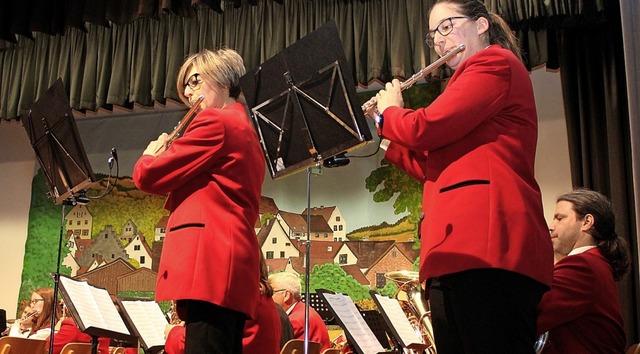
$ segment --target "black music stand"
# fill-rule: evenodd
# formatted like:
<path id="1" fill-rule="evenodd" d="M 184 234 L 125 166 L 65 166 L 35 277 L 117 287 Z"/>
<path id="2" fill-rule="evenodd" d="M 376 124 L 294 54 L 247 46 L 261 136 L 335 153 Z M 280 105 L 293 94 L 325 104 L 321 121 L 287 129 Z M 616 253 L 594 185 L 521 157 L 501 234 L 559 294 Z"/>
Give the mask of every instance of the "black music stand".
<path id="1" fill-rule="evenodd" d="M 21 118 L 39 163 L 42 169 L 49 187 L 48 195 L 56 205 L 61 205 L 61 218 L 56 269 L 53 277 L 54 282 L 53 315 L 57 305 L 62 247 L 65 221 L 65 205 L 87 204 L 89 200 L 85 194 L 85 189 L 96 180 L 82 144 L 62 80 L 58 79 L 33 105 L 29 111 Z M 52 330 L 50 344 L 49 353 L 53 352 L 54 332 Z M 52 315 L 51 328 L 55 328 L 56 317 Z M 95 353 L 95 345 L 91 352 Z"/>
<path id="2" fill-rule="evenodd" d="M 322 161 L 364 145 L 373 139 L 356 95 L 355 85 L 349 72 L 344 50 L 335 22 L 330 21 L 293 44 L 242 77 L 240 84 L 250 110 L 250 114 L 260 141 L 271 177 L 277 179 L 307 168 L 307 233 L 305 267 L 306 278 L 305 297 L 309 299 L 310 251 L 310 178 L 313 173 L 318 173 Z M 309 301 L 305 305 L 305 353 L 308 353 Z"/>
<path id="3" fill-rule="evenodd" d="M 316 290 L 324 300 L 338 323 L 343 329 L 346 337 L 352 348 L 355 353 L 359 354 L 384 353 L 389 346 L 384 346 L 381 339 L 386 334 L 382 333 L 375 334 L 365 319 L 363 314 L 348 295 L 337 293 L 323 289 Z M 376 330 L 380 330 L 381 326 L 377 326 Z"/>
<path id="4" fill-rule="evenodd" d="M 411 349 L 420 352 L 425 352 L 429 348 L 429 344 L 425 344 L 422 338 L 417 335 L 413 327 L 406 316 L 397 299 L 393 299 L 380 294 L 373 290 L 368 291 L 379 310 L 378 314 L 380 318 L 386 325 L 385 327 L 390 339 L 394 342 L 400 352 L 404 348 Z"/>
<path id="5" fill-rule="evenodd" d="M 321 161 L 362 146 L 373 139 L 358 101 L 354 82 L 349 72 L 344 50 L 334 21 L 330 21 L 290 46 L 241 78 L 240 83 L 250 109 L 254 126 L 259 136 L 271 177 L 276 179 L 312 166 L 317 166 Z"/>
<path id="6" fill-rule="evenodd" d="M 384 319 L 381 313 L 376 310 L 360 310 L 360 312 L 365 321 L 372 331 L 380 343 L 384 348 L 388 350 L 392 350 L 392 346 L 390 345 L 389 340 L 396 342 L 395 338 L 392 335 L 392 333 Z"/>
<path id="7" fill-rule="evenodd" d="M 315 292 L 309 294 L 310 305 L 320 316 L 325 324 L 326 325 L 335 324 L 335 319 L 333 315 L 323 299 L 319 293 Z M 307 302 L 306 295 L 305 293 L 301 301 Z"/>

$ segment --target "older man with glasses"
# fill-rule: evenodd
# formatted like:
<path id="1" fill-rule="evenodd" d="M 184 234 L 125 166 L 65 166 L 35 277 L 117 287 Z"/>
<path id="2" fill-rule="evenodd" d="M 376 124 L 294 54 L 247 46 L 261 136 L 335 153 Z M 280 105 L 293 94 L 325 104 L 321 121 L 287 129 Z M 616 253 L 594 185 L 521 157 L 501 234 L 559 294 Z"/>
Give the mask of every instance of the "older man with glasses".
<path id="1" fill-rule="evenodd" d="M 288 315 L 294 330 L 294 337 L 298 339 L 304 339 L 305 331 L 305 304 L 301 301 L 301 282 L 299 277 L 295 274 L 284 272 L 271 274 L 269 277 L 269 283 L 274 290 L 272 298 Z M 330 348 L 331 344 L 329 337 L 328 331 L 320 315 L 311 307 L 309 307 L 309 341 L 317 342 L 321 344 L 321 351 Z"/>

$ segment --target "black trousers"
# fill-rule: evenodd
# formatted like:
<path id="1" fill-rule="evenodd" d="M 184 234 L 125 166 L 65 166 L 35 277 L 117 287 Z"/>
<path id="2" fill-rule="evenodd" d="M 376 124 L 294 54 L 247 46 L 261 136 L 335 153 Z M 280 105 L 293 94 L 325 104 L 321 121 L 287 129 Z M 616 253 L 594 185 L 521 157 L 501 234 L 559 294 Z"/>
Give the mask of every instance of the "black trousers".
<path id="1" fill-rule="evenodd" d="M 179 307 L 183 307 L 185 311 L 186 332 L 185 343 L 185 354 L 242 354 L 242 343 L 243 331 L 246 319 L 245 314 L 203 301 L 193 300 L 181 300 L 178 304 Z"/>
<path id="2" fill-rule="evenodd" d="M 429 281 L 430 303 L 434 335 L 438 354 L 479 353 L 504 354 L 533 354 L 536 328 L 536 307 L 547 288 L 533 279 L 513 272 L 497 269 L 479 269 L 461 272 L 434 278 Z"/>

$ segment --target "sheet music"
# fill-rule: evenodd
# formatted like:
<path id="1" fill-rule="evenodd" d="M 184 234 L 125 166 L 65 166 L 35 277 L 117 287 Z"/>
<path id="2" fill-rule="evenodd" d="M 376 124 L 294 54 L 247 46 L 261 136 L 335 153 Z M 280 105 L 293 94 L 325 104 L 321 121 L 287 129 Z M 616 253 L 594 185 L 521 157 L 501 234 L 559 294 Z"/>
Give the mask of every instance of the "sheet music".
<path id="1" fill-rule="evenodd" d="M 352 337 L 364 354 L 375 354 L 386 351 L 384 349 L 365 321 L 350 297 L 342 294 L 337 294 L 323 293 L 324 296 L 328 303 L 342 322 L 348 332 Z"/>
<path id="2" fill-rule="evenodd" d="M 70 306 L 73 306 L 80 317 L 79 325 L 81 324 L 85 330 L 90 327 L 94 327 L 128 335 L 130 334 L 125 324 L 112 301 L 110 296 L 106 290 L 94 287 L 84 282 L 76 281 L 67 277 L 59 277 L 63 289 L 71 300 Z"/>
<path id="3" fill-rule="evenodd" d="M 397 299 L 390 298 L 379 294 L 374 294 L 378 303 L 382 307 L 381 309 L 390 321 L 400 338 L 396 338 L 406 347 L 412 344 L 424 343 L 421 337 L 420 338 L 406 316 Z"/>
<path id="4" fill-rule="evenodd" d="M 125 311 L 139 335 L 146 348 L 146 349 L 157 346 L 164 346 L 165 342 L 164 333 L 167 321 L 158 304 L 153 301 L 144 301 L 140 300 L 130 301 L 122 301 L 121 299 L 120 303 L 124 311 Z"/>

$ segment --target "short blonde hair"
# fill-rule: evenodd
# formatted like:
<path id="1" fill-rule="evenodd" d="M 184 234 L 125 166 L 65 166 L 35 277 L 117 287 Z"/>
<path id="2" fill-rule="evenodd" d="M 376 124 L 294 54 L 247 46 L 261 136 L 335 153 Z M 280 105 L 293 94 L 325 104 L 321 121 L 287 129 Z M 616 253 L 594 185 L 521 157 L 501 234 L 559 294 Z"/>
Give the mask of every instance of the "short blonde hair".
<path id="1" fill-rule="evenodd" d="M 198 68 L 200 76 L 210 84 L 216 83 L 229 89 L 229 96 L 237 99 L 240 95 L 241 91 L 239 83 L 241 78 L 246 72 L 242 58 L 234 49 L 222 48 L 214 51 L 206 49 L 202 51 L 188 56 L 183 63 L 177 75 L 177 89 L 179 97 L 186 105 L 190 105 L 189 101 L 184 95 L 184 83 L 188 79 L 186 76 L 194 65 Z"/>
<path id="2" fill-rule="evenodd" d="M 295 299 L 298 300 L 301 298 L 301 281 L 298 275 L 292 273 L 284 272 L 280 272 L 269 275 L 269 284 L 273 287 L 274 291 L 284 289 L 290 291 Z"/>

